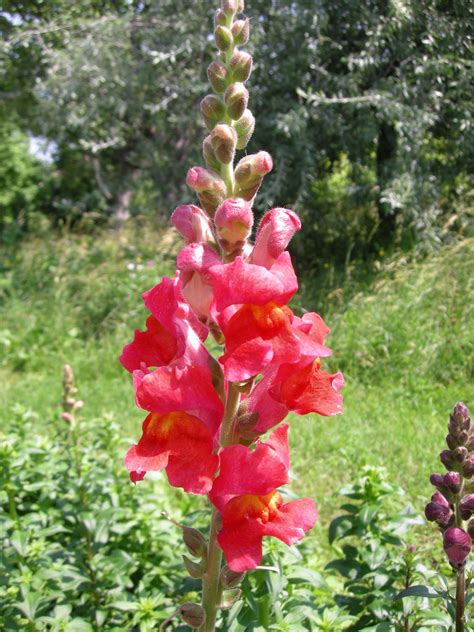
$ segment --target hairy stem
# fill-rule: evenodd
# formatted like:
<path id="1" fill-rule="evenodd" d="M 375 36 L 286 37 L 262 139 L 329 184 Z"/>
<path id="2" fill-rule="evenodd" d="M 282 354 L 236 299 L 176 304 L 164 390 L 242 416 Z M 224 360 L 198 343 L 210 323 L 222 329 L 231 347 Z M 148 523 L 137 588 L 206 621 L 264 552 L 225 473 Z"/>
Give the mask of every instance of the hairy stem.
<path id="1" fill-rule="evenodd" d="M 214 508 L 212 516 L 207 557 L 207 566 L 206 571 L 203 577 L 203 586 L 202 605 L 206 614 L 206 620 L 201 628 L 201 632 L 214 632 L 220 591 L 219 581 L 222 559 L 222 551 L 217 542 L 217 535 L 220 528 L 220 523 L 221 517 L 218 510 Z M 240 394 L 237 388 L 229 382 L 225 409 L 221 428 L 220 445 L 222 449 L 230 444 L 233 436 L 233 427 L 238 408 L 240 401 Z"/>

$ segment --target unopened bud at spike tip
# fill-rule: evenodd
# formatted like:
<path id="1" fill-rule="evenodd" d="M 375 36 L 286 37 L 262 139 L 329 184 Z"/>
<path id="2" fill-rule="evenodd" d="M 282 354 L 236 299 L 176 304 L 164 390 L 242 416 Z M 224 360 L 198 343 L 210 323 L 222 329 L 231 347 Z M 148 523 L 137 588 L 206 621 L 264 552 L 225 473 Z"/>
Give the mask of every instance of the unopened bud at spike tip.
<path id="1" fill-rule="evenodd" d="M 216 156 L 221 163 L 225 164 L 229 164 L 233 161 L 235 154 L 237 142 L 237 134 L 231 126 L 226 124 L 219 124 L 211 131 L 211 142 Z"/>
<path id="2" fill-rule="evenodd" d="M 233 38 L 232 31 L 228 28 L 226 26 L 218 25 L 214 32 L 214 36 L 216 44 L 219 50 L 223 52 L 228 51 L 232 47 L 233 43 Z"/>
<path id="3" fill-rule="evenodd" d="M 227 23 L 227 19 L 225 14 L 223 10 L 221 9 L 217 9 L 214 16 L 214 26 L 216 27 L 220 25 L 225 26 Z"/>
<path id="4" fill-rule="evenodd" d="M 230 63 L 230 68 L 232 76 L 232 81 L 242 82 L 246 82 L 249 78 L 252 70 L 252 66 L 253 60 L 251 55 L 243 51 L 236 51 L 232 57 Z"/>
<path id="5" fill-rule="evenodd" d="M 228 73 L 225 65 L 217 61 L 213 61 L 208 67 L 207 73 L 209 81 L 212 87 L 216 93 L 223 93 L 227 87 L 228 83 Z"/>
<path id="6" fill-rule="evenodd" d="M 240 9 L 240 4 L 239 0 L 222 0 L 221 3 L 221 7 L 225 15 L 233 17 Z"/>
<path id="7" fill-rule="evenodd" d="M 239 46 L 244 45 L 248 42 L 250 33 L 250 22 L 249 18 L 242 20 L 238 20 L 234 22 L 231 29 L 234 39 L 235 45 Z"/>
<path id="8" fill-rule="evenodd" d="M 214 95 L 208 95 L 200 102 L 200 108 L 202 116 L 206 126 L 211 131 L 216 124 L 224 119 L 226 109 L 224 103 L 220 98 Z"/>
<path id="9" fill-rule="evenodd" d="M 240 120 L 247 108 L 249 97 L 249 93 L 244 84 L 238 82 L 230 85 L 226 90 L 224 96 L 225 107 L 229 116 L 234 120 Z"/>
<path id="10" fill-rule="evenodd" d="M 218 159 L 215 153 L 212 143 L 211 135 L 205 136 L 202 146 L 202 150 L 204 159 L 208 167 L 216 171 L 219 171 L 221 164 Z"/>
<path id="11" fill-rule="evenodd" d="M 240 150 L 245 148 L 253 134 L 255 127 L 255 119 L 251 111 L 248 109 L 246 109 L 242 116 L 234 125 L 238 138 L 237 147 Z"/>
<path id="12" fill-rule="evenodd" d="M 194 629 L 198 629 L 204 624 L 206 619 L 206 615 L 204 609 L 198 604 L 189 602 L 182 604 L 179 608 L 179 613 L 183 621 L 188 625 Z"/>

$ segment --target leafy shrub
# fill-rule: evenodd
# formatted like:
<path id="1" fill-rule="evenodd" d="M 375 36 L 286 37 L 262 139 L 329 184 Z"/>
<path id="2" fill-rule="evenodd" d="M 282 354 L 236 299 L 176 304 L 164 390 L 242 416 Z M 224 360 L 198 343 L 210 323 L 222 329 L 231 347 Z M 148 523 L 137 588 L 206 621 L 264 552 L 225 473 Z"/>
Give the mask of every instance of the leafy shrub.
<path id="1" fill-rule="evenodd" d="M 403 604 L 399 599 L 395 599 L 402 588 L 407 597 L 411 597 L 410 586 L 421 581 L 428 581 L 437 575 L 434 571 L 428 569 L 414 546 L 407 545 L 406 537 L 412 526 L 424 522 L 413 511 L 409 504 L 400 511 L 390 512 L 394 497 L 403 497 L 403 490 L 389 483 L 383 468 L 365 467 L 359 480 L 339 492 L 351 501 L 342 505 L 344 513 L 333 520 L 329 529 L 329 541 L 337 545 L 340 556 L 325 567 L 334 570 L 343 577 L 344 591 L 335 597 L 336 604 L 347 609 L 354 620 L 348 629 L 378 632 L 390 632 L 395 630 L 426 631 L 437 629 L 449 629 L 451 618 L 445 613 L 427 607 L 426 600 L 420 603 L 408 598 Z"/>

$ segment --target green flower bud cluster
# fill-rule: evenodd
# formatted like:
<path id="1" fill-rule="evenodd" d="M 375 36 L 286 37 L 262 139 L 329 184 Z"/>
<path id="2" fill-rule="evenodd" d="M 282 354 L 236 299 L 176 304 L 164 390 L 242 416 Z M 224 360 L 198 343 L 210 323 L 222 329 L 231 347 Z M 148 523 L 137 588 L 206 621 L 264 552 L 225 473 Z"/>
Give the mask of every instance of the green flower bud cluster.
<path id="1" fill-rule="evenodd" d="M 202 151 L 207 168 L 226 183 L 226 198 L 234 195 L 235 179 L 233 164 L 236 151 L 245 149 L 254 131 L 255 118 L 248 108 L 249 94 L 246 84 L 252 72 L 252 55 L 238 48 L 248 43 L 250 28 L 250 20 L 240 15 L 244 8 L 244 0 L 221 0 L 221 6 L 216 12 L 214 18 L 214 38 L 218 51 L 218 59 L 210 63 L 207 70 L 208 79 L 214 93 L 205 96 L 200 105 L 202 117 L 209 133 L 203 142 Z M 206 197 L 206 210 L 212 217 L 217 206 L 209 201 L 209 195 L 204 191 L 195 189 L 199 198 Z"/>

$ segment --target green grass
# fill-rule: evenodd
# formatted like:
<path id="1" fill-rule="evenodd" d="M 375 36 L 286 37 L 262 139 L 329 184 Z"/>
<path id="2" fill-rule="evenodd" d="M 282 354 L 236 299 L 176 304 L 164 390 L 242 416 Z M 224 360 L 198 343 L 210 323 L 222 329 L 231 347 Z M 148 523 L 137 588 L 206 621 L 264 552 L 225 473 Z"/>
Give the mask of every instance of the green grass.
<path id="1" fill-rule="evenodd" d="M 322 526 L 327 524 L 340 500 L 334 494 L 366 463 L 386 466 L 393 481 L 405 487 L 411 500 L 420 511 L 430 491 L 429 472 L 439 469 L 436 456 L 442 448 L 449 410 L 458 399 L 474 404 L 473 371 L 474 325 L 472 317 L 474 240 L 470 238 L 422 261 L 409 263 L 400 258 L 385 266 L 372 285 L 335 309 L 332 301 L 328 323 L 333 328 L 329 341 L 334 351 L 329 366 L 342 370 L 346 375 L 345 415 L 333 418 L 305 417 L 292 420 L 293 469 L 297 478 L 293 486 L 297 492 L 315 496 L 320 507 Z M 9 425 L 14 407 L 30 408 L 39 414 L 40 423 L 48 426 L 59 413 L 62 366 L 66 361 L 74 366 L 81 397 L 85 402 L 84 416 L 99 417 L 110 411 L 121 425 L 124 436 L 137 436 L 141 413 L 134 408 L 129 378 L 116 361 L 122 346 L 131 339 L 133 328 L 142 326 L 145 314 L 139 294 L 157 282 L 162 274 L 173 272 L 173 245 L 168 233 L 162 235 L 137 229 L 120 235 L 114 234 L 85 237 L 64 236 L 56 240 L 27 242 L 4 258 L 0 287 L 1 324 L 0 329 L 0 425 Z M 306 278 L 307 293 L 298 303 L 312 310 L 311 297 L 317 291 Z M 129 263 L 143 267 L 131 270 Z"/>

